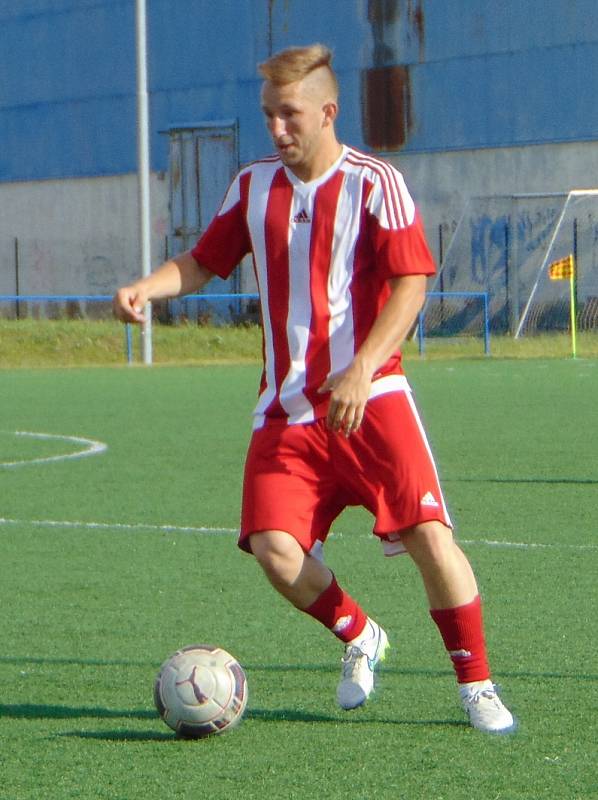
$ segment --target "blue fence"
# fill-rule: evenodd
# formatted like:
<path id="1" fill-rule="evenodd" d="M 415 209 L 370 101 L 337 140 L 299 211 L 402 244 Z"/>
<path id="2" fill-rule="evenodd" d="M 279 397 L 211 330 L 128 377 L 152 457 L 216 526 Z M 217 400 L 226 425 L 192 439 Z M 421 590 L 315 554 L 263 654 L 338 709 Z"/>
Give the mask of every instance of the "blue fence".
<path id="1" fill-rule="evenodd" d="M 490 355 L 490 337 L 488 293 L 470 292 L 428 292 L 423 309 L 419 314 L 416 332 L 420 356 L 425 354 L 425 327 L 426 317 L 429 313 L 430 300 L 457 299 L 470 300 L 477 299 L 481 302 L 482 316 L 482 323 L 480 327 L 480 334 L 483 338 L 485 355 Z M 11 303 L 15 305 L 18 319 L 20 304 L 27 303 L 41 304 L 46 303 L 77 303 L 81 302 L 100 303 L 110 303 L 113 295 L 84 295 L 57 294 L 52 295 L 0 295 L 0 303 Z M 259 295 L 255 293 L 216 293 L 212 294 L 193 294 L 170 302 L 174 304 L 173 315 L 175 319 L 189 303 L 195 303 L 197 307 L 203 304 L 221 303 L 226 301 L 230 304 L 239 304 L 243 301 L 258 300 Z M 129 364 L 134 362 L 132 326 L 128 323 L 124 327 L 126 359 Z M 458 335 L 460 331 L 450 330 L 451 335 Z"/>
<path id="2" fill-rule="evenodd" d="M 419 314 L 417 328 L 417 336 L 420 356 L 425 354 L 425 326 L 426 318 L 430 311 L 430 300 L 436 299 L 441 302 L 462 299 L 466 301 L 477 300 L 481 303 L 481 323 L 478 327 L 479 335 L 483 338 L 485 354 L 490 356 L 489 296 L 487 292 L 434 292 L 426 292 L 426 300 L 424 306 Z M 463 334 L 466 324 L 465 319 L 466 315 L 461 312 L 446 314 L 441 310 L 440 319 L 437 325 L 437 336 L 458 336 Z"/>
<path id="3" fill-rule="evenodd" d="M 255 293 L 214 293 L 210 294 L 193 294 L 168 301 L 171 315 L 175 320 L 183 315 L 187 317 L 198 318 L 197 308 L 202 305 L 217 304 L 228 302 L 228 306 L 225 313 L 219 316 L 216 321 L 234 321 L 234 311 L 240 314 L 241 302 L 251 300 L 257 300 L 259 296 Z M 8 294 L 0 296 L 0 304 L 14 304 L 16 319 L 20 319 L 23 305 L 28 303 L 37 305 L 67 303 L 111 303 L 114 295 L 82 294 Z M 132 365 L 134 361 L 132 325 L 126 324 L 124 328 L 126 362 Z M 194 311 L 191 304 L 195 304 Z"/>

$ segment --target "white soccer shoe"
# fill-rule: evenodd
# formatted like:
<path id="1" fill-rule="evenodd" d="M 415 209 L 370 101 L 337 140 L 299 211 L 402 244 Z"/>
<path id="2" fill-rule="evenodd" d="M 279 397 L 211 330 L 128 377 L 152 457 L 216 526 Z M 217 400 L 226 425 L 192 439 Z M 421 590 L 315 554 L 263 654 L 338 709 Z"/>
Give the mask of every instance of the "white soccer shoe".
<path id="1" fill-rule="evenodd" d="M 384 659 L 388 644 L 388 639 L 384 630 L 375 622 L 368 618 L 365 629 L 360 636 L 346 645 L 345 653 L 342 659 L 342 668 L 341 679 L 337 689 L 337 702 L 343 709 L 348 710 L 362 706 L 374 689 L 374 669 L 379 662 Z"/>
<path id="2" fill-rule="evenodd" d="M 515 730 L 516 724 L 511 712 L 504 706 L 497 693 L 497 687 L 490 680 L 460 685 L 460 694 L 463 707 L 469 718 L 470 724 L 475 728 L 484 732 L 499 734 L 511 733 Z"/>

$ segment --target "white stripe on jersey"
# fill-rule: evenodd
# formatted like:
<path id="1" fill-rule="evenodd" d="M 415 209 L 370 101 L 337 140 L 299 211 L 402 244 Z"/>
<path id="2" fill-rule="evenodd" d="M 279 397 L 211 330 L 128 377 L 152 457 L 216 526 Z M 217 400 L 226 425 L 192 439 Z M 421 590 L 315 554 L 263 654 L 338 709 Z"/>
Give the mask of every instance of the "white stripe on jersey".
<path id="1" fill-rule="evenodd" d="M 368 209 L 377 216 L 382 226 L 391 229 L 398 229 L 412 224 L 415 216 L 415 205 L 406 186 L 403 176 L 392 165 L 373 156 L 366 155 L 349 147 L 346 162 L 356 168 L 363 177 L 364 169 L 370 172 L 370 179 L 374 184 L 374 190 L 368 200 Z"/>
<path id="2" fill-rule="evenodd" d="M 328 300 L 330 312 L 329 335 L 330 375 L 334 375 L 346 368 L 353 358 L 355 348 L 351 286 L 355 250 L 362 216 L 354 211 L 361 207 L 363 186 L 362 182 L 353 175 L 344 174 L 343 201 L 338 203 L 335 222 L 333 248 L 334 258 L 331 264 L 328 282 Z"/>
<path id="3" fill-rule="evenodd" d="M 253 168 L 259 164 L 270 164 L 273 166 L 280 167 L 279 156 L 272 156 L 249 163 L 239 171 L 228 189 L 217 215 L 221 216 L 234 207 L 234 205 L 240 201 L 240 188 L 241 178 L 249 172 L 255 173 Z M 273 170 L 273 174 L 277 170 Z"/>
<path id="4" fill-rule="evenodd" d="M 279 401 L 291 419 L 296 422 L 308 422 L 314 419 L 313 407 L 304 394 L 306 374 L 306 360 L 311 318 L 310 272 L 309 268 L 313 210 L 315 193 L 294 191 L 289 226 L 289 293 L 292 300 L 289 305 L 289 314 L 287 320 L 287 337 L 291 359 L 290 368 L 280 388 Z M 308 216 L 309 221 L 295 221 L 300 214 Z"/>
<path id="5" fill-rule="evenodd" d="M 259 169 L 253 170 L 249 188 L 248 211 L 248 222 L 251 233 L 257 282 L 261 303 L 265 357 L 265 367 L 266 388 L 260 396 L 255 411 L 255 415 L 260 415 L 263 424 L 263 412 L 276 397 L 275 363 L 272 328 L 268 298 L 268 286 L 266 256 L 265 227 L 263 223 L 265 208 L 273 177 L 280 166 L 280 162 L 275 161 L 269 170 L 265 164 Z M 258 224 L 252 224 L 251 214 L 253 209 Z"/>
<path id="6" fill-rule="evenodd" d="M 218 215 L 221 215 L 225 213 L 235 206 L 240 200 L 240 182 L 237 178 L 229 187 L 222 203 L 218 211 Z"/>

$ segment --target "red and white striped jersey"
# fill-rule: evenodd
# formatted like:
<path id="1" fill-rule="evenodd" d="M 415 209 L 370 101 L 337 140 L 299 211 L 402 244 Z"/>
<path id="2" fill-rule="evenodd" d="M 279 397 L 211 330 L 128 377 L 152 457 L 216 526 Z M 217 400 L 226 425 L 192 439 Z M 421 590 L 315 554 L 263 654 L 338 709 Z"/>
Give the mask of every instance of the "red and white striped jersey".
<path id="1" fill-rule="evenodd" d="M 413 200 L 400 173 L 387 162 L 345 146 L 339 159 L 320 177 L 304 184 L 274 156 L 252 163 L 241 170 L 230 187 L 219 211 L 191 253 L 200 264 L 225 279 L 246 254 L 252 254 L 260 297 L 263 327 L 264 367 L 254 427 L 260 427 L 266 418 L 278 418 L 291 424 L 309 422 L 326 414 L 328 397 L 317 392 L 327 378 L 347 368 L 367 335 L 390 293 L 388 278 L 410 274 L 433 275 L 435 268 Z M 401 369 L 401 354 L 397 351 L 374 376 L 371 396 L 407 386 Z"/>

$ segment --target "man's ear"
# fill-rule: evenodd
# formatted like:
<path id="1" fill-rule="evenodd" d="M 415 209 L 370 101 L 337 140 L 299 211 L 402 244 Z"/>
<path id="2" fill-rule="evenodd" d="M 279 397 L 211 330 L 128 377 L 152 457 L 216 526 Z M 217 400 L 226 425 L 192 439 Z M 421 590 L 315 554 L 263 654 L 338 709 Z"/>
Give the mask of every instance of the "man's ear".
<path id="1" fill-rule="evenodd" d="M 322 109 L 324 116 L 323 127 L 326 127 L 334 123 L 338 115 L 338 104 L 334 101 L 328 101 L 323 105 Z"/>

